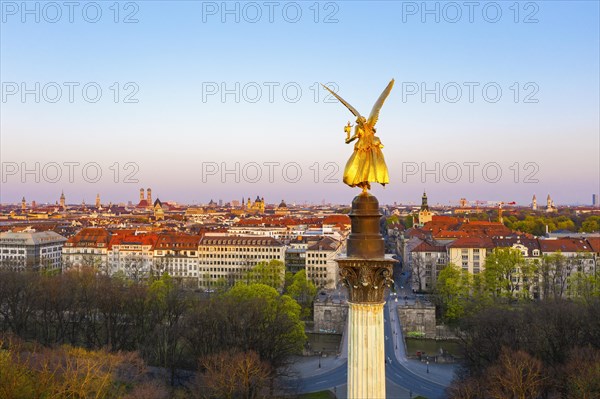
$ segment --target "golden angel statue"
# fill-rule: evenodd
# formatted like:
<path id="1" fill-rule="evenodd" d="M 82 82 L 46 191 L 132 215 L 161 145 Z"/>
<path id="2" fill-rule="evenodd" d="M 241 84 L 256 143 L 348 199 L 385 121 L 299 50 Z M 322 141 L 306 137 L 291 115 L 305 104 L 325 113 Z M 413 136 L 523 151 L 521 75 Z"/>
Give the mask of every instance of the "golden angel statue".
<path id="1" fill-rule="evenodd" d="M 384 147 L 379 138 L 375 136 L 376 131 L 375 126 L 378 119 L 380 110 L 384 102 L 389 95 L 394 83 L 394 79 L 392 79 L 377 100 L 373 107 L 368 119 L 360 115 L 358 111 L 338 95 L 323 84 L 323 87 L 327 90 L 351 111 L 357 119 L 354 134 L 351 138 L 350 134 L 352 127 L 350 122 L 343 128 L 347 135 L 345 142 L 347 144 L 355 140 L 354 150 L 345 167 L 343 179 L 344 183 L 352 187 L 361 187 L 365 193 L 370 187 L 371 182 L 379 183 L 384 186 L 389 183 L 389 179 L 388 170 L 381 149 Z"/>

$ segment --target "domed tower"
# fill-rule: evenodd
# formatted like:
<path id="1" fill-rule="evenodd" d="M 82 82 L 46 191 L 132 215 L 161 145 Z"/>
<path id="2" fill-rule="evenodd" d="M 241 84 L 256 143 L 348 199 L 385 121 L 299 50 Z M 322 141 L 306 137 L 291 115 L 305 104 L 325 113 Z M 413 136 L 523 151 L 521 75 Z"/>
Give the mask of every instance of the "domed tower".
<path id="1" fill-rule="evenodd" d="M 139 200 L 140 202 L 144 200 L 145 199 L 144 196 L 145 198 L 144 189 L 142 188 L 140 188 Z"/>
<path id="2" fill-rule="evenodd" d="M 289 214 L 289 211 L 287 205 L 283 199 L 282 199 L 280 203 L 276 209 L 275 210 L 275 214 L 280 215 L 284 215 Z"/>
<path id="3" fill-rule="evenodd" d="M 152 197 L 151 188 L 148 188 L 147 191 L 147 202 L 149 207 L 152 207 L 153 202 L 152 201 Z"/>
<path id="4" fill-rule="evenodd" d="M 95 203 L 95 207 L 98 208 L 102 207 L 101 206 L 101 202 L 99 192 L 96 197 Z"/>
<path id="5" fill-rule="evenodd" d="M 26 210 L 26 207 L 27 205 L 25 197 L 23 197 L 21 203 L 21 210 L 24 211 Z"/>
<path id="6" fill-rule="evenodd" d="M 66 209 L 66 199 L 63 191 L 62 193 L 61 191 L 60 202 L 60 206 L 63 210 Z"/>

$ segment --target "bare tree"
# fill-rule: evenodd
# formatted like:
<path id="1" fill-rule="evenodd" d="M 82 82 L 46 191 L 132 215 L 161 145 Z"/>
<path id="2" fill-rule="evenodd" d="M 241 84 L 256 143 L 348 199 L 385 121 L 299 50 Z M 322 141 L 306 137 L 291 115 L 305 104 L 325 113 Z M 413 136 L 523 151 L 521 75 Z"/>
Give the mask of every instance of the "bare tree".
<path id="1" fill-rule="evenodd" d="M 270 375 L 270 366 L 265 362 L 254 352 L 222 352 L 204 357 L 200 362 L 201 368 L 205 370 L 204 374 L 200 376 L 201 384 L 207 389 L 208 397 L 254 399 L 266 396 Z"/>
<path id="2" fill-rule="evenodd" d="M 487 389 L 489 396 L 496 399 L 522 399 L 537 398 L 541 393 L 546 382 L 546 378 L 543 374 L 542 369 L 542 362 L 534 358 L 527 353 L 522 351 L 513 351 L 504 347 L 501 352 L 498 364 L 493 366 L 488 370 Z"/>
<path id="3" fill-rule="evenodd" d="M 422 292 L 423 288 L 426 271 L 426 261 L 422 258 L 420 253 L 411 253 L 411 275 L 413 286 L 418 292 Z"/>

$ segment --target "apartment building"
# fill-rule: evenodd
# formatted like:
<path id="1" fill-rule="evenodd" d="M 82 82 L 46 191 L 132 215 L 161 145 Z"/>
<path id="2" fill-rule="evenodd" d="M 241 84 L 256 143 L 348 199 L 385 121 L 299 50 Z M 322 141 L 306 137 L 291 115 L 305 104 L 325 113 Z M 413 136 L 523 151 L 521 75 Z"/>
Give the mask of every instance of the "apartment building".
<path id="1" fill-rule="evenodd" d="M 244 279 L 248 271 L 259 263 L 275 260 L 285 263 L 285 246 L 282 242 L 271 237 L 263 236 L 248 236 L 206 235 L 200 239 L 198 247 L 199 286 L 206 288 L 218 286 L 223 284 L 232 285 Z"/>

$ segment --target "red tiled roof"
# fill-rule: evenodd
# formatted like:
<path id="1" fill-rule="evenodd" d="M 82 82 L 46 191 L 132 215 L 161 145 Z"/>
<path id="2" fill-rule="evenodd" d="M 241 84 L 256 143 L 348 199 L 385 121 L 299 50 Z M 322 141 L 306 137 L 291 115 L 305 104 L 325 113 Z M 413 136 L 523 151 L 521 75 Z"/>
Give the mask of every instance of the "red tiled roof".
<path id="1" fill-rule="evenodd" d="M 340 242 L 330 237 L 323 237 L 311 245 L 306 249 L 311 250 L 318 250 L 333 251 L 337 249 L 341 244 Z"/>
<path id="2" fill-rule="evenodd" d="M 542 251 L 546 253 L 551 252 L 559 252 L 557 251 L 566 252 L 591 252 L 592 250 L 589 243 L 584 239 L 565 237 L 566 238 L 548 239 L 543 239 L 539 240 L 540 247 Z"/>
<path id="3" fill-rule="evenodd" d="M 461 237 L 449 244 L 448 247 L 455 248 L 494 248 L 494 245 L 491 239 L 487 237 Z"/>
<path id="4" fill-rule="evenodd" d="M 189 250 L 197 249 L 201 238 L 201 236 L 197 235 L 193 235 L 178 233 L 163 233 L 158 236 L 158 239 L 154 249 L 191 249 Z"/>
<path id="5" fill-rule="evenodd" d="M 143 233 L 145 234 L 129 235 L 118 235 L 111 237 L 109 245 L 109 249 L 111 249 L 116 245 L 142 245 L 146 246 L 149 245 L 154 248 L 158 239 L 158 235 L 154 233 Z"/>
<path id="6" fill-rule="evenodd" d="M 423 241 L 423 242 L 416 246 L 412 251 L 413 252 L 446 252 L 446 247 L 442 245 L 434 245 L 434 244 L 427 241 Z"/>
<path id="7" fill-rule="evenodd" d="M 110 232 L 103 228 L 84 228 L 76 234 L 68 239 L 64 246 L 75 247 L 83 246 L 88 247 L 107 247 L 109 243 L 111 236 Z"/>
<path id="8" fill-rule="evenodd" d="M 405 236 L 407 238 L 411 238 L 415 237 L 417 238 L 424 239 L 428 237 L 430 233 L 431 232 L 418 228 L 411 228 L 407 230 L 406 229 Z"/>
<path id="9" fill-rule="evenodd" d="M 325 217 L 322 223 L 325 224 L 340 224 L 347 225 L 351 224 L 350 216 L 346 215 L 331 215 L 326 217 Z"/>
<path id="10" fill-rule="evenodd" d="M 592 249 L 592 251 L 596 253 L 600 253 L 600 237 L 588 237 L 587 240 L 589 244 Z"/>
<path id="11" fill-rule="evenodd" d="M 436 222 L 450 223 L 452 224 L 460 222 L 458 221 L 460 220 L 454 217 L 441 215 L 433 215 L 432 218 L 431 222 Z"/>
<path id="12" fill-rule="evenodd" d="M 453 238 L 468 237 L 469 235 L 468 233 L 463 231 L 447 230 L 440 230 L 440 231 L 432 233 L 433 237 L 438 238 Z"/>
<path id="13" fill-rule="evenodd" d="M 147 200 L 143 199 L 145 200 L 140 200 L 140 201 L 136 206 L 136 208 L 145 208 L 151 206 L 151 204 L 149 204 Z"/>
<path id="14" fill-rule="evenodd" d="M 280 247 L 284 245 L 283 243 L 271 237 L 261 236 L 255 236 L 251 237 L 245 236 L 205 236 L 200 239 L 199 245 L 236 246 L 271 246 Z"/>

